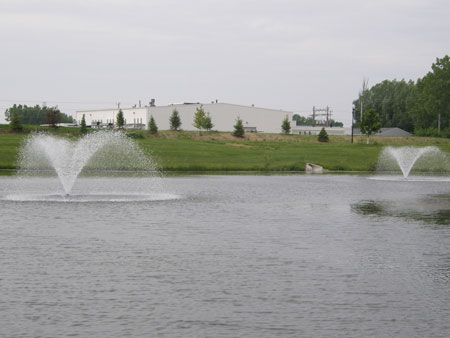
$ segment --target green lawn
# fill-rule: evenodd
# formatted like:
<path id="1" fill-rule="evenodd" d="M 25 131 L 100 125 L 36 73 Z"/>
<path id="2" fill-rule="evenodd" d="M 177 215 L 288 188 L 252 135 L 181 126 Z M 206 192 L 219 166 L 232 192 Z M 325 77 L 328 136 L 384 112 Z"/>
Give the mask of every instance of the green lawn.
<path id="1" fill-rule="evenodd" d="M 19 134 L 0 134 L 0 169 L 15 169 L 16 165 L 15 164 L 21 143 L 24 139 L 24 136 Z"/>
<path id="2" fill-rule="evenodd" d="M 375 162 L 382 147 L 378 145 L 369 146 L 363 145 L 306 143 L 302 144 L 291 142 L 240 142 L 228 143 L 216 141 L 208 141 L 165 139 L 146 139 L 138 141 L 142 148 L 155 156 L 162 167 L 166 170 L 279 170 L 283 171 L 288 170 L 299 171 L 304 170 L 305 163 L 310 162 L 321 165 L 330 170 L 369 170 L 374 169 Z"/>
<path id="3" fill-rule="evenodd" d="M 136 131 L 135 135 L 139 136 L 136 140 L 147 154 L 154 156 L 162 169 L 170 171 L 260 171 L 264 170 L 275 171 L 303 171 L 307 162 L 318 164 L 329 170 L 354 171 L 371 171 L 375 169 L 379 154 L 383 147 L 388 145 L 399 146 L 409 145 L 420 146 L 435 145 L 450 154 L 450 140 L 446 139 L 414 137 L 400 138 L 373 138 L 373 144 L 365 145 L 365 138 L 355 138 L 355 143 L 351 145 L 349 136 L 332 136 L 329 143 L 317 143 L 317 136 L 261 134 L 246 134 L 246 139 L 238 139 L 233 137 L 228 133 L 208 132 L 200 136 L 194 132 L 161 132 L 156 136 L 151 137 L 143 131 Z M 27 135 L 8 133 L 5 128 L 0 128 L 0 169 L 14 169 L 20 145 Z M 56 133 L 62 137 L 79 137 L 78 129 L 60 128 Z"/>

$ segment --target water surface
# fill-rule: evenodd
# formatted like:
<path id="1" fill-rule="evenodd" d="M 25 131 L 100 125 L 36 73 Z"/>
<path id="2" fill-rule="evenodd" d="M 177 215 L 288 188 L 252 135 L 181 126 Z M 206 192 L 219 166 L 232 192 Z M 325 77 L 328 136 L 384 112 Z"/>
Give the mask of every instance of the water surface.
<path id="1" fill-rule="evenodd" d="M 73 195 L 90 197 L 89 201 L 59 200 L 63 193 L 55 180 L 44 178 L 17 181 L 14 177 L 0 177 L 0 250 L 1 264 L 0 287 L 0 336 L 15 337 L 306 337 L 447 337 L 450 327 L 450 183 L 438 181 L 372 180 L 365 176 L 293 176 L 206 176 L 170 177 L 155 185 L 143 178 L 82 178 L 75 183 Z M 11 200 L 10 196 L 28 195 L 59 196 L 50 200 L 43 198 Z M 121 201 L 95 200 L 96 196 L 123 195 Z M 152 199 L 132 198 L 136 195 L 160 196 Z"/>

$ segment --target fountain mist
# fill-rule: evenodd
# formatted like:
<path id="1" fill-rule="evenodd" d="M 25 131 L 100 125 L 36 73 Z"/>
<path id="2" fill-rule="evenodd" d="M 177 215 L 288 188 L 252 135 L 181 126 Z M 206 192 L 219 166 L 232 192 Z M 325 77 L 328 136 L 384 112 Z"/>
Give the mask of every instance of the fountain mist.
<path id="1" fill-rule="evenodd" d="M 414 167 L 420 167 L 419 169 L 423 171 L 447 171 L 447 159 L 445 154 L 438 148 L 434 146 L 420 147 L 405 146 L 407 147 L 385 147 L 379 157 L 378 166 L 377 170 L 382 170 L 384 171 L 389 170 L 391 171 L 400 168 L 404 178 L 407 178 Z"/>
<path id="2" fill-rule="evenodd" d="M 121 132 L 105 131 L 100 131 L 84 136 L 76 141 L 72 141 L 46 134 L 32 134 L 25 142 L 21 150 L 18 165 L 20 175 L 31 175 L 48 171 L 56 173 L 63 187 L 66 194 L 70 193 L 77 178 L 83 169 L 96 170 L 129 170 L 150 171 L 156 173 L 156 166 L 153 160 L 145 155 L 136 143 Z"/>

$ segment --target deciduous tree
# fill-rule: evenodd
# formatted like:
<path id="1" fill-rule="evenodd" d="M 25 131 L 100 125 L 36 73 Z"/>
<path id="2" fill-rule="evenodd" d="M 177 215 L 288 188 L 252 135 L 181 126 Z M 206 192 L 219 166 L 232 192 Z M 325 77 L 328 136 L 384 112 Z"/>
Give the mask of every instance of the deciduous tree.
<path id="1" fill-rule="evenodd" d="M 281 128 L 283 133 L 285 134 L 289 134 L 291 130 L 291 125 L 288 116 L 286 116 L 282 123 Z"/>
<path id="2" fill-rule="evenodd" d="M 367 135 L 367 144 L 370 144 L 370 136 L 375 133 L 379 131 L 381 129 L 381 125 L 380 118 L 377 112 L 373 109 L 368 109 L 370 110 L 365 111 L 363 115 L 362 121 L 360 125 L 361 132 L 366 135 Z"/>
<path id="3" fill-rule="evenodd" d="M 193 126 L 198 129 L 200 134 L 201 134 L 202 129 L 204 129 L 205 123 L 206 114 L 204 110 L 202 105 L 201 104 L 199 108 L 196 108 L 196 112 L 194 116 L 194 121 Z"/>
<path id="4" fill-rule="evenodd" d="M 358 125 L 360 122 L 361 110 L 361 100 L 364 104 L 364 116 L 367 109 L 374 109 L 379 113 L 381 126 L 386 127 L 397 127 L 419 135 L 438 135 L 438 130 L 444 130 L 443 136 L 450 135 L 450 57 L 447 55 L 442 58 L 437 58 L 435 63 L 432 64 L 431 69 L 424 77 L 417 80 L 417 82 L 401 80 L 385 80 L 369 89 L 366 89 L 360 97 L 352 103 L 355 105 L 355 116 Z"/>
<path id="5" fill-rule="evenodd" d="M 59 109 L 56 107 L 42 107 L 38 105 L 32 107 L 30 106 L 18 104 L 19 105 L 15 104 L 9 108 L 5 110 L 5 117 L 6 121 L 11 121 L 14 113 L 17 113 L 22 124 L 31 125 L 38 125 L 47 123 L 47 114 L 50 109 Z M 73 118 L 59 111 L 59 122 L 66 123 L 73 123 Z"/>
<path id="6" fill-rule="evenodd" d="M 52 107 L 47 110 L 47 122 L 49 125 L 51 127 L 55 129 L 58 127 L 58 123 L 60 123 L 60 113 L 59 109 L 56 108 L 58 107 Z"/>
<path id="7" fill-rule="evenodd" d="M 424 129 L 429 128 L 442 129 L 450 127 L 450 57 L 447 55 L 441 59 L 437 58 L 436 62 L 432 64 L 432 70 L 422 79 L 417 81 L 417 89 L 414 106 L 412 112 L 416 129 Z"/>
<path id="8" fill-rule="evenodd" d="M 13 113 L 9 126 L 10 130 L 16 132 L 21 132 L 23 131 L 23 127 L 19 117 L 19 114 L 16 112 Z"/>

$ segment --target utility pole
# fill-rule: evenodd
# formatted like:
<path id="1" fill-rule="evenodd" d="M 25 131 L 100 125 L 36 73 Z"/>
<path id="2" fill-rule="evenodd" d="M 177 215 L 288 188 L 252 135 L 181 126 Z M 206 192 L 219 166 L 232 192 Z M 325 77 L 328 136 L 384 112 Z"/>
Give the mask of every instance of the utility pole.
<path id="1" fill-rule="evenodd" d="M 440 134 L 440 130 L 441 120 L 441 115 L 439 112 L 438 117 L 438 134 Z"/>
<path id="2" fill-rule="evenodd" d="M 312 127 L 316 126 L 316 118 L 322 118 L 319 123 L 319 125 L 327 127 L 329 127 L 331 121 L 332 111 L 328 105 L 326 108 L 317 108 L 313 106 L 312 120 Z"/>
<path id="3" fill-rule="evenodd" d="M 363 112 L 363 98 L 364 94 L 367 89 L 368 85 L 368 79 L 363 78 L 363 82 L 362 91 L 360 97 L 360 103 L 361 107 L 360 114 L 360 123 L 362 122 Z"/>
<path id="4" fill-rule="evenodd" d="M 363 108 L 362 96 L 361 95 L 360 102 L 361 107 L 360 112 L 360 123 L 362 122 Z"/>
<path id="5" fill-rule="evenodd" d="M 313 120 L 312 125 L 314 128 L 315 124 L 315 106 L 313 106 L 313 112 L 312 116 Z"/>

